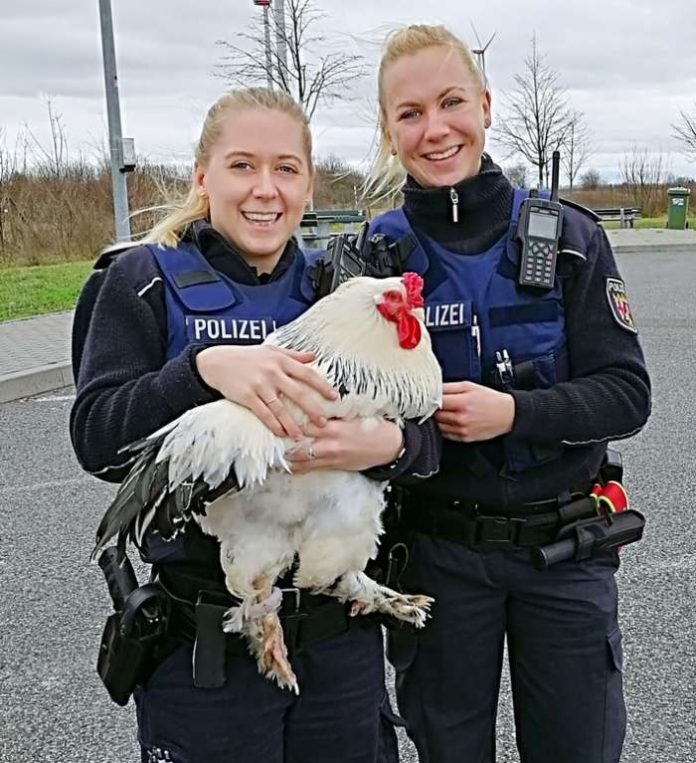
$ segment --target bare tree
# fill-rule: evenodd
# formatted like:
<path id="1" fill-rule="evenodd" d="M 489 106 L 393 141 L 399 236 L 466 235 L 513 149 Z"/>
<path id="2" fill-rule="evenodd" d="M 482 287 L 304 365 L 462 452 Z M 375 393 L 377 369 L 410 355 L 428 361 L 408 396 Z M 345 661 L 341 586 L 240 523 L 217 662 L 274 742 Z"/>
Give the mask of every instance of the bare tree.
<path id="1" fill-rule="evenodd" d="M 664 206 L 660 197 L 666 173 L 665 159 L 662 154 L 651 155 L 646 148 L 633 147 L 630 154 L 626 154 L 619 168 L 621 178 L 623 183 L 635 201 L 641 208 L 644 215 L 650 215 L 658 213 Z"/>
<path id="2" fill-rule="evenodd" d="M 518 162 L 515 164 L 503 167 L 503 172 L 512 185 L 519 188 L 527 188 L 527 166 L 522 162 Z"/>
<path id="3" fill-rule="evenodd" d="M 602 183 L 602 179 L 598 170 L 589 168 L 580 178 L 581 187 L 586 190 L 596 190 Z"/>
<path id="4" fill-rule="evenodd" d="M 580 112 L 574 111 L 569 115 L 568 128 L 561 149 L 561 161 L 567 175 L 569 188 L 572 191 L 576 176 L 592 153 L 591 146 L 591 134 Z"/>
<path id="5" fill-rule="evenodd" d="M 682 144 L 682 150 L 685 155 L 696 160 L 696 113 L 690 114 L 684 110 L 680 110 L 680 120 L 677 124 L 672 124 L 673 132 L 673 137 Z"/>
<path id="6" fill-rule="evenodd" d="M 532 37 L 531 51 L 525 60 L 524 72 L 515 76 L 516 88 L 510 96 L 496 135 L 496 140 L 509 150 L 509 155 L 521 153 L 531 165 L 537 167 L 539 185 L 543 185 L 547 167 L 552 151 L 562 146 L 568 130 L 570 114 L 567 107 L 565 91 L 558 82 L 558 74 L 549 67 L 537 46 L 536 37 Z"/>
<path id="7" fill-rule="evenodd" d="M 217 41 L 228 52 L 217 67 L 217 76 L 237 86 L 265 85 L 269 82 L 291 95 L 301 104 L 310 120 L 319 103 L 335 100 L 349 100 L 352 85 L 368 71 L 363 56 L 341 52 L 344 46 L 333 42 L 333 52 L 326 52 L 328 42 L 322 34 L 310 34 L 311 28 L 327 15 L 316 10 L 313 0 L 285 0 L 286 20 L 284 28 L 278 26 L 275 14 L 268 13 L 271 27 L 271 38 L 283 41 L 288 54 L 287 65 L 276 49 L 267 62 L 263 21 L 260 16 L 248 32 L 239 32 L 236 36 L 242 40 L 240 45 L 224 41 Z"/>
<path id="8" fill-rule="evenodd" d="M 6 149 L 5 129 L 0 128 L 0 260 L 3 257 L 8 236 L 7 228 L 9 224 L 9 208 L 11 197 L 11 181 L 13 176 L 16 172 L 16 163 Z"/>
<path id="9" fill-rule="evenodd" d="M 33 132 L 28 125 L 24 125 L 28 137 L 31 141 L 31 147 L 38 158 L 37 167 L 40 173 L 48 177 L 59 180 L 64 176 L 69 163 L 68 146 L 65 127 L 61 113 L 55 111 L 52 100 L 49 96 L 46 100 L 50 133 L 50 142 L 47 147 Z"/>
<path id="10" fill-rule="evenodd" d="M 670 188 L 675 187 L 685 187 L 689 188 L 696 185 L 696 178 L 689 175 L 677 175 L 673 173 L 669 173 L 665 178 L 665 185 Z"/>
<path id="11" fill-rule="evenodd" d="M 364 184 L 364 177 L 361 172 L 336 155 L 330 155 L 316 162 L 315 193 L 315 202 L 319 208 L 358 208 L 358 190 Z"/>

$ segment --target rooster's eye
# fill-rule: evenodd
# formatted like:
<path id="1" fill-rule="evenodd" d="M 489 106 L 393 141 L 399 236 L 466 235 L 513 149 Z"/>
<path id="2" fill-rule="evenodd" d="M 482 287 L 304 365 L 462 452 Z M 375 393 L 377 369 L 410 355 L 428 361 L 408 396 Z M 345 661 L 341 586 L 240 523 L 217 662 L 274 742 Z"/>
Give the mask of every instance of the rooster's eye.
<path id="1" fill-rule="evenodd" d="M 384 299 L 386 302 L 390 302 L 394 303 L 403 301 L 403 296 L 400 291 L 393 290 L 384 293 Z"/>

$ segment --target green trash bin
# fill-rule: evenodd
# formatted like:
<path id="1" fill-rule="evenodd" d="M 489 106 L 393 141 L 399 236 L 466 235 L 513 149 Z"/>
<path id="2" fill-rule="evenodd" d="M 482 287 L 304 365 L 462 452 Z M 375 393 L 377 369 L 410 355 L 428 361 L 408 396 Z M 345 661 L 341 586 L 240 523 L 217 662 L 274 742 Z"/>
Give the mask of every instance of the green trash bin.
<path id="1" fill-rule="evenodd" d="M 684 230 L 687 226 L 687 221 L 688 205 L 690 192 L 689 188 L 678 187 L 668 189 L 669 200 L 667 226 L 668 229 Z"/>

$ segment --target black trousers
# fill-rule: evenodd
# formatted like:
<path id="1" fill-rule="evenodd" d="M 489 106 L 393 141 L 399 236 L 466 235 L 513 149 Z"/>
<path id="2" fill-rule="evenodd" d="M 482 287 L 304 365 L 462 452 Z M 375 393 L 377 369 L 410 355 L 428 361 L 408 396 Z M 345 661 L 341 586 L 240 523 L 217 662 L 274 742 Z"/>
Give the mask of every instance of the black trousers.
<path id="1" fill-rule="evenodd" d="M 565 562 L 542 572 L 533 567 L 525 552 L 478 552 L 458 544 L 417 534 L 408 572 L 409 587 L 436 597 L 432 620 L 419 633 L 398 632 L 390 637 L 388 654 L 396 670 L 399 711 L 418 750 L 421 763 L 493 763 L 495 759 L 495 724 L 505 636 L 508 641 L 517 741 L 522 763 L 613 763 L 619 760 L 625 731 L 621 638 L 617 622 L 617 594 L 614 576 L 619 561 L 615 555 L 584 562 Z"/>
<path id="2" fill-rule="evenodd" d="M 183 645 L 158 667 L 146 686 L 136 690 L 138 727 L 143 763 L 170 761 L 174 763 L 348 763 L 373 763 L 378 760 L 380 745 L 395 745 L 394 731 L 386 725 L 383 644 L 380 626 L 372 625 L 368 627 L 353 627 L 343 634 L 314 643 L 291 658 L 300 686 L 299 696 L 282 689 L 258 673 L 255 662 L 247 655 L 227 658 L 227 683 L 220 689 L 194 688 L 192 680 L 192 647 Z"/>

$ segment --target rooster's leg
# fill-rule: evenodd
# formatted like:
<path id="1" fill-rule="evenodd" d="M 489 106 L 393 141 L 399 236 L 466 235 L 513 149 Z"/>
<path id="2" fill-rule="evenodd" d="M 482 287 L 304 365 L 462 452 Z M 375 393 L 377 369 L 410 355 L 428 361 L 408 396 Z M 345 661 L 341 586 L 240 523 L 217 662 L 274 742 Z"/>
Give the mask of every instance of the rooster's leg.
<path id="1" fill-rule="evenodd" d="M 367 614 L 379 612 L 409 623 L 418 628 L 423 627 L 428 616 L 430 607 L 434 600 L 430 597 L 423 595 L 409 595 L 399 593 L 385 586 L 379 584 L 361 572 L 350 572 L 340 577 L 330 593 L 343 601 L 351 601 L 351 615 Z"/>
<path id="2" fill-rule="evenodd" d="M 281 688 L 289 688 L 299 694 L 299 689 L 296 678 L 289 661 L 281 623 L 277 611 L 281 601 L 279 590 L 273 588 L 271 579 L 266 576 L 258 576 L 252 583 L 253 593 L 243 598 L 242 604 L 238 607 L 229 610 L 223 627 L 228 632 L 237 632 L 246 636 L 252 656 L 256 659 L 259 671 L 265 676 L 276 681 Z"/>

